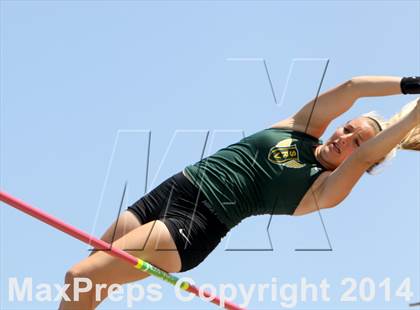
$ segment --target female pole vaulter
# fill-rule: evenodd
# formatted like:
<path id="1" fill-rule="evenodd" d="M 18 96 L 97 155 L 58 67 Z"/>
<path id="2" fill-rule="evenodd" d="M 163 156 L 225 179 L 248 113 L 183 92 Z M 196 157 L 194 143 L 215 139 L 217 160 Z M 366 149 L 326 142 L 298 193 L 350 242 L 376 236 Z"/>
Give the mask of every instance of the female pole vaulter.
<path id="1" fill-rule="evenodd" d="M 369 113 L 351 120 L 339 127 L 324 144 L 319 139 L 333 120 L 350 109 L 359 98 L 405 94 L 420 94 L 420 77 L 370 76 L 357 76 L 323 93 L 306 104 L 295 114 L 220 150 L 173 175 L 130 206 L 108 229 L 101 239 L 153 264 L 167 272 L 182 272 L 194 268 L 204 260 L 230 230 L 245 218 L 256 214 L 280 214 L 297 216 L 307 214 L 323 208 L 332 208 L 342 202 L 365 172 L 372 173 L 379 164 L 386 160 L 398 149 L 420 150 L 420 97 L 410 102 L 398 113 L 388 121 L 384 121 L 374 114 Z M 93 283 L 110 285 L 114 283 L 122 284 L 144 279 L 149 275 L 143 272 L 134 272 L 131 266 L 102 251 L 98 251 L 71 267 L 65 275 L 65 283 L 71 285 L 66 293 L 71 297 L 74 279 L 78 277 L 89 278 Z M 98 300 L 94 291 L 80 294 L 79 301 L 62 301 L 59 309 L 95 309 L 107 296 L 107 290 L 102 290 Z"/>

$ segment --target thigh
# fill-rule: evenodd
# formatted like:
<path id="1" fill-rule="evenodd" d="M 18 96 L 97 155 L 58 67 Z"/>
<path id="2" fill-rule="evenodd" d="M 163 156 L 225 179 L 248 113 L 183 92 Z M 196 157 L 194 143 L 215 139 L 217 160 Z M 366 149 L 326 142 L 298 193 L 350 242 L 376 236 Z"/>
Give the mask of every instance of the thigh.
<path id="1" fill-rule="evenodd" d="M 167 228 L 163 222 L 159 221 L 153 221 L 146 224 L 139 226 L 123 236 L 113 243 L 113 247 L 120 248 L 133 255 L 146 261 L 167 272 L 178 272 L 181 268 L 181 262 L 174 242 Z M 110 255 L 105 251 L 98 251 L 72 267 L 73 273 L 88 278 L 94 283 L 106 284 L 109 285 L 113 283 L 124 284 L 145 278 L 147 274 L 135 268 L 126 262 Z"/>
<path id="2" fill-rule="evenodd" d="M 107 229 L 103 235 L 102 234 L 101 240 L 111 244 L 120 238 L 124 235 L 136 228 L 140 227 L 142 224 L 136 215 L 129 211 L 124 211 Z M 90 254 L 91 255 L 97 251 L 93 250 Z"/>
<path id="3" fill-rule="evenodd" d="M 105 242 L 111 243 L 117 240 L 129 232 L 143 224 L 141 222 L 136 215 L 129 211 L 124 211 L 114 222 L 106 231 L 101 238 Z"/>

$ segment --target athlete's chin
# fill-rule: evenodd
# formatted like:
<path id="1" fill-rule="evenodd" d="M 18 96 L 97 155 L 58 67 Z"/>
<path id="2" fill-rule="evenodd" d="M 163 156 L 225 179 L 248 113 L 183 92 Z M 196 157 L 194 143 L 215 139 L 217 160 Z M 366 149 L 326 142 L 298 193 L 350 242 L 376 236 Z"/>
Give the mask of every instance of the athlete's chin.
<path id="1" fill-rule="evenodd" d="M 323 156 L 325 161 L 327 164 L 328 168 L 333 169 L 334 169 L 340 165 L 342 161 L 342 160 L 336 153 L 329 150 L 326 150 L 326 151 Z"/>

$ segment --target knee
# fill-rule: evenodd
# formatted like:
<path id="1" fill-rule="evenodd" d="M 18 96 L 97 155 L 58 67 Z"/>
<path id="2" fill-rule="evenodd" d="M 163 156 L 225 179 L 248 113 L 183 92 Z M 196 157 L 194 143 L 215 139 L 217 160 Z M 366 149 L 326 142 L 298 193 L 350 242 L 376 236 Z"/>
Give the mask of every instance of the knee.
<path id="1" fill-rule="evenodd" d="M 73 284 L 74 280 L 74 279 L 76 276 L 74 273 L 74 271 L 70 269 L 70 270 L 67 271 L 65 275 L 65 284 Z"/>
<path id="2" fill-rule="evenodd" d="M 60 309 L 94 309 L 94 290 L 95 284 L 92 283 L 85 272 L 81 269 L 76 266 L 68 270 L 65 275 L 65 280 L 66 288 L 63 296 L 62 304 Z"/>
<path id="3" fill-rule="evenodd" d="M 91 296 L 94 292 L 95 283 L 90 278 L 88 274 L 83 270 L 77 267 L 73 267 L 67 271 L 65 275 L 65 283 L 67 286 L 66 292 L 69 297 L 73 300 L 73 298 L 78 298 L 75 300 L 80 300 L 80 298 L 86 299 L 87 298 L 91 298 Z"/>
<path id="4" fill-rule="evenodd" d="M 80 271 L 73 267 L 66 272 L 65 277 L 65 283 L 68 284 L 73 284 L 75 279 L 81 276 Z"/>
<path id="5" fill-rule="evenodd" d="M 92 283 L 92 279 L 90 279 L 90 278 L 87 272 L 86 272 L 82 269 L 76 266 L 74 266 L 67 271 L 65 275 L 65 283 L 70 285 L 73 286 L 79 286 L 77 287 L 83 286 L 83 284 L 86 286 L 90 286 L 89 283 Z"/>

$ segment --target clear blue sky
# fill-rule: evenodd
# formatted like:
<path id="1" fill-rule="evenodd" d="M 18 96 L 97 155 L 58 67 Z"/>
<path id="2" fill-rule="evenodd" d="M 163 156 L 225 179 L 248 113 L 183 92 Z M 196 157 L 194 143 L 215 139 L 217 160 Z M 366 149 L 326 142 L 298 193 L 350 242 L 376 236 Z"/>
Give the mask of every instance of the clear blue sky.
<path id="1" fill-rule="evenodd" d="M 116 215 L 124 183 L 129 182 L 125 204 L 130 204 L 144 194 L 148 130 L 152 133 L 148 190 L 199 158 L 207 129 L 213 142 L 206 155 L 241 138 L 241 131 L 248 135 L 290 115 L 315 95 L 327 58 L 329 62 L 322 91 L 356 75 L 419 75 L 420 1 L 76 1 L 1 1 L 0 180 L 2 189 L 96 236 L 100 236 Z M 420 249 L 419 156 L 413 153 L 402 151 L 380 176 L 364 176 L 350 196 L 337 208 L 321 212 L 333 248 L 332 252 L 296 252 L 295 248 L 329 248 L 318 213 L 302 217 L 275 216 L 269 226 L 274 251 L 232 252 L 225 248 L 268 248 L 269 244 L 265 230 L 269 216 L 249 218 L 232 231 L 202 265 L 184 274 L 199 283 L 244 285 L 300 283 L 302 278 L 317 284 L 325 278 L 330 284 L 330 301 L 304 302 L 300 296 L 294 309 L 407 309 L 407 303 L 420 301 L 419 274 Z M 34 283 L 62 283 L 66 269 L 88 254 L 87 246 L 17 211 L 1 204 L 1 238 L 1 309 L 57 309 L 57 302 L 12 302 L 8 298 L 9 279 L 31 277 Z M 393 96 L 362 99 L 345 115 L 336 120 L 323 138 L 327 138 L 335 126 L 364 112 L 375 110 L 389 117 L 413 96 Z M 171 287 L 150 277 L 142 285 L 161 284 L 163 297 L 159 302 L 144 300 L 134 304 L 135 309 L 213 309 L 211 305 L 197 299 L 186 304 L 176 298 Z M 261 302 L 254 293 L 248 307 L 252 309 L 281 309 L 281 301 L 266 294 Z M 377 291 L 372 301 L 362 301 L 360 297 L 361 278 L 371 278 Z M 354 302 L 339 301 L 351 284 L 340 285 L 347 276 L 357 281 Z M 394 295 L 405 278 L 410 280 L 413 295 L 410 301 Z M 380 284 L 387 278 L 391 279 L 390 301 L 386 301 Z M 101 309 L 127 309 L 126 303 L 106 301 Z M 278 105 L 274 101 L 263 62 L 257 59 L 266 60 Z M 244 302 L 238 294 L 237 303 Z"/>

